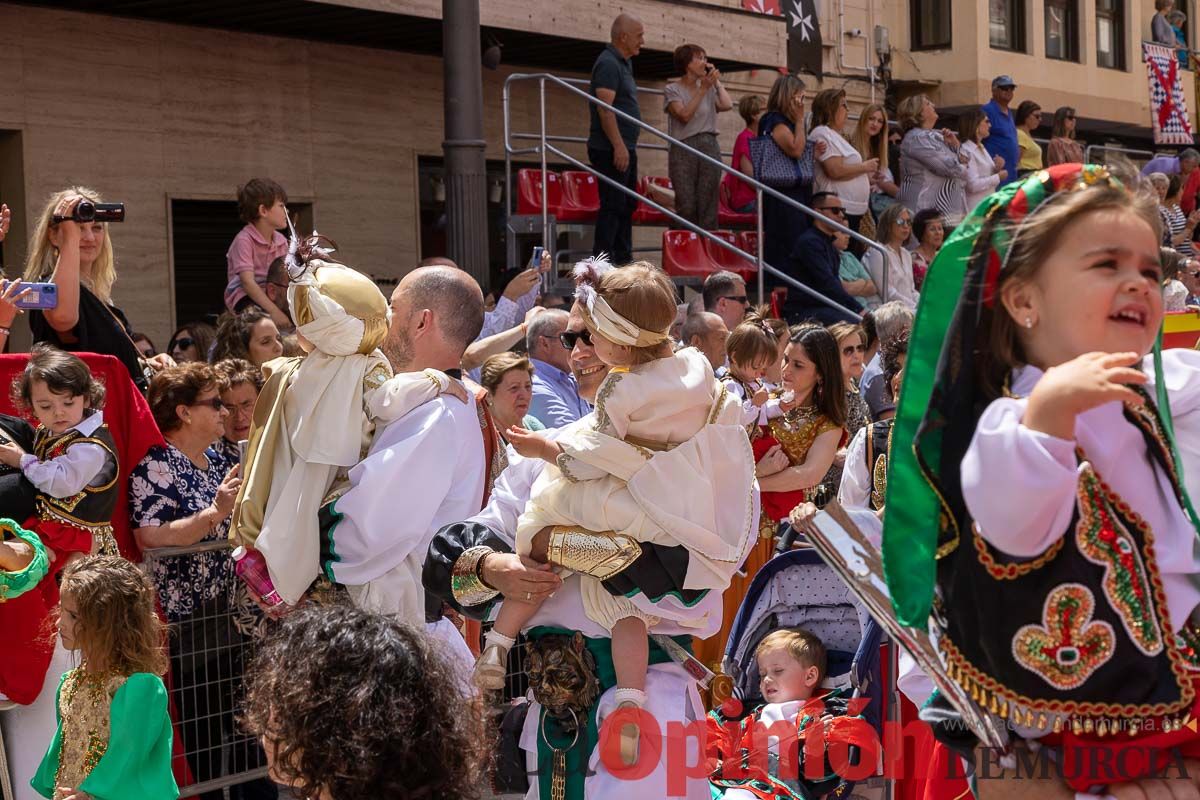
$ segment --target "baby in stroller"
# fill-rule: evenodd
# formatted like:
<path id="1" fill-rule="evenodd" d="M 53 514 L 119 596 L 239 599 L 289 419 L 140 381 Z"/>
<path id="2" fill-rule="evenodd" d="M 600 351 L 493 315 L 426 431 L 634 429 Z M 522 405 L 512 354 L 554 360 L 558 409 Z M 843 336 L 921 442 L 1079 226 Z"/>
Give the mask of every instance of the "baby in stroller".
<path id="1" fill-rule="evenodd" d="M 820 639 L 805 629 L 778 629 L 765 636 L 754 651 L 760 677 L 759 684 L 764 703 L 738 721 L 735 712 L 740 712 L 740 702 L 727 703 L 710 713 L 708 723 L 707 754 L 714 794 L 728 800 L 809 800 L 835 791 L 845 778 L 829 757 L 829 745 L 835 742 L 871 748 L 875 731 L 858 714 L 865 701 L 852 702 L 851 693 L 840 689 L 826 690 L 820 688 L 826 672 L 827 653 Z M 765 759 L 761 748 L 766 744 Z"/>

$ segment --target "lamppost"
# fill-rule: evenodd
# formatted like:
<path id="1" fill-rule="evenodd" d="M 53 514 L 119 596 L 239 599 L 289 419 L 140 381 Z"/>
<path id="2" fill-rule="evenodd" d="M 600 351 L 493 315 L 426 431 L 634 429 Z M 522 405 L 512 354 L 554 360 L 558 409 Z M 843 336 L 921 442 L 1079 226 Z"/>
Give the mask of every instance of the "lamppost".
<path id="1" fill-rule="evenodd" d="M 486 291 L 489 280 L 488 235 L 489 228 L 487 198 L 485 146 L 482 117 L 483 109 L 479 0 L 443 0 L 444 126 L 445 177 L 448 257 L 473 276 Z"/>

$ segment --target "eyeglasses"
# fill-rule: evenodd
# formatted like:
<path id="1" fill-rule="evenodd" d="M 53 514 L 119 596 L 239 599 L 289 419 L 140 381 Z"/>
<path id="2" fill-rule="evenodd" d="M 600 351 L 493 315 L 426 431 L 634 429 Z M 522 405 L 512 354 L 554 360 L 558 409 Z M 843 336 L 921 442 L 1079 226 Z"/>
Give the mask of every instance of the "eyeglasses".
<path id="1" fill-rule="evenodd" d="M 867 348 L 862 344 L 857 345 L 848 345 L 842 348 L 842 355 L 849 356 L 856 352 L 861 353 L 865 353 Z"/>
<path id="2" fill-rule="evenodd" d="M 845 217 L 846 213 L 845 209 L 841 207 L 828 207 L 828 206 L 815 209 L 819 211 L 837 214 L 839 216 Z"/>
<path id="3" fill-rule="evenodd" d="M 219 412 L 225 409 L 227 407 L 219 397 L 214 397 L 207 400 L 199 400 L 191 404 L 193 407 L 208 406 Z"/>
<path id="4" fill-rule="evenodd" d="M 195 340 L 187 337 L 182 337 L 175 340 L 170 349 L 171 351 L 180 350 L 185 350 L 191 347 L 195 344 Z"/>
<path id="5" fill-rule="evenodd" d="M 582 340 L 586 346 L 593 346 L 592 334 L 586 328 L 579 331 L 565 331 L 559 335 L 558 339 L 563 348 L 567 350 L 573 350 L 578 340 Z"/>
<path id="6" fill-rule="evenodd" d="M 748 304 L 749 300 L 748 295 L 731 295 L 729 296 L 725 296 L 721 299 L 727 299 L 738 303 L 744 305 Z"/>
<path id="7" fill-rule="evenodd" d="M 912 222 L 910 219 L 904 218 L 898 218 L 895 223 L 896 224 L 902 226 L 907 227 L 911 226 Z"/>

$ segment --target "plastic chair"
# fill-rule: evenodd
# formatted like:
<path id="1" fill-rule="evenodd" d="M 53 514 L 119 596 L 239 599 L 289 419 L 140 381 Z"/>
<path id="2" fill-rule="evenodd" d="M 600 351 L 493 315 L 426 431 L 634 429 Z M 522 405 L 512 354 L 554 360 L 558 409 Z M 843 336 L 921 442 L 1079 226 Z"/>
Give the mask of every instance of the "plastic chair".
<path id="1" fill-rule="evenodd" d="M 665 230 L 663 234 L 663 255 L 662 262 L 664 271 L 669 275 L 675 277 L 704 277 L 719 269 L 709 257 L 700 235 L 692 231 L 680 230 Z"/>
<path id="2" fill-rule="evenodd" d="M 562 221 L 572 221 L 595 222 L 600 206 L 599 191 L 599 180 L 589 172 L 581 171 L 563 171 L 562 176 L 562 188 L 563 202 L 557 220 Z"/>
<path id="3" fill-rule="evenodd" d="M 754 212 L 746 213 L 737 212 L 727 205 L 723 196 L 719 197 L 718 216 L 718 221 L 721 226 L 736 227 L 752 227 L 756 225 L 757 216 Z"/>
<path id="4" fill-rule="evenodd" d="M 757 270 L 757 262 L 738 255 L 716 243 L 708 239 L 704 239 L 704 245 L 709 258 L 719 270 L 726 270 L 740 275 L 748 284 L 756 278 Z M 745 249 L 740 243 L 740 238 L 738 234 L 732 231 L 710 231 L 715 236 L 741 249 Z M 750 249 L 746 252 L 755 252 Z"/>
<path id="5" fill-rule="evenodd" d="M 632 217 L 633 225 L 669 225 L 668 217 L 663 213 L 640 201 Z M 648 196 L 647 185 L 652 183 L 657 186 L 673 190 L 673 186 L 669 178 L 662 176 L 642 176 L 638 183 L 638 193 L 643 196 Z"/>
<path id="6" fill-rule="evenodd" d="M 542 182 L 540 169 L 525 168 L 518 171 L 518 202 L 517 213 L 521 215 L 540 215 L 542 210 Z M 558 173 L 547 170 L 546 175 L 548 213 L 559 219 L 562 210 L 563 200 L 562 184 Z"/>

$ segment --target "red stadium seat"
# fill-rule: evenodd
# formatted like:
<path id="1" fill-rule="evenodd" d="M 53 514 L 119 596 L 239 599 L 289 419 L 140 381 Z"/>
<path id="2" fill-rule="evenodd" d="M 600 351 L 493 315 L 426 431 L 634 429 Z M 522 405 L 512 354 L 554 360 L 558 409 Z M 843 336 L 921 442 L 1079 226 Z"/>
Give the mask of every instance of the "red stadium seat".
<path id="1" fill-rule="evenodd" d="M 579 221 L 594 222 L 600 208 L 599 191 L 599 179 L 590 173 L 583 171 L 563 171 L 562 176 L 563 204 L 558 219 L 562 221 Z"/>
<path id="2" fill-rule="evenodd" d="M 658 225 L 665 226 L 669 224 L 667 215 L 640 201 L 632 217 L 633 224 L 640 225 Z M 664 188 L 673 189 L 670 179 L 662 176 L 643 176 L 639 179 L 638 190 L 639 194 L 647 196 L 646 185 L 651 183 Z"/>
<path id="3" fill-rule="evenodd" d="M 718 215 L 718 221 L 721 226 L 738 227 L 751 227 L 755 226 L 757 217 L 754 212 L 744 213 L 736 212 L 726 204 L 723 196 L 719 198 Z"/>
<path id="4" fill-rule="evenodd" d="M 710 260 L 718 270 L 726 270 L 739 275 L 748 283 L 756 279 L 757 271 L 757 260 L 748 260 L 712 241 L 705 237 L 704 245 Z M 731 231 L 710 231 L 713 235 L 743 249 L 738 234 Z"/>
<path id="5" fill-rule="evenodd" d="M 662 263 L 664 271 L 669 275 L 675 277 L 704 277 L 719 269 L 710 259 L 700 235 L 694 232 L 685 230 L 665 230 L 663 234 L 663 254 Z"/>
<path id="6" fill-rule="evenodd" d="M 747 253 L 757 256 L 758 248 L 758 233 L 756 229 L 749 231 L 742 231 L 738 233 L 738 247 Z M 757 257 L 755 260 L 755 269 L 757 272 Z"/>
<path id="7" fill-rule="evenodd" d="M 527 168 L 518 170 L 518 202 L 517 213 L 521 215 L 540 215 L 542 211 L 542 189 L 541 170 Z M 557 173 L 547 170 L 547 204 L 549 213 L 559 219 L 563 203 L 562 181 Z"/>

